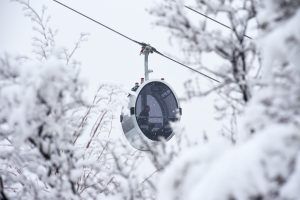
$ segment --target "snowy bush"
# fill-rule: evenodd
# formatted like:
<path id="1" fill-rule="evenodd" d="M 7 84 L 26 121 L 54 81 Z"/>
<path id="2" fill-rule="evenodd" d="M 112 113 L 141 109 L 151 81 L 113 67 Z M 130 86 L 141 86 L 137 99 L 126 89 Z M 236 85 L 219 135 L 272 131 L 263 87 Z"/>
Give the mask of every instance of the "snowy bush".
<path id="1" fill-rule="evenodd" d="M 9 192 L 11 198 L 18 199 L 29 199 L 33 197 L 40 199 L 67 199 L 72 198 L 76 194 L 75 185 L 76 177 L 70 176 L 77 170 L 75 166 L 76 156 L 74 154 L 73 137 L 75 122 L 72 118 L 72 114 L 82 103 L 81 96 L 81 85 L 78 81 L 76 71 L 63 63 L 54 57 L 41 62 L 34 63 L 28 60 L 21 63 L 16 60 L 6 57 L 1 59 L 1 65 L 0 104 L 0 143 L 7 148 L 1 148 L 1 176 L 6 188 L 5 190 Z M 62 196 L 65 191 L 66 195 Z"/>
<path id="2" fill-rule="evenodd" d="M 56 31 L 53 31 L 49 25 L 49 17 L 46 13 L 46 7 L 40 13 L 31 6 L 30 1 L 15 0 L 22 6 L 25 13 L 32 21 L 35 34 L 33 41 L 34 50 L 31 57 L 14 57 L 7 55 L 0 56 L 0 183 L 0 199 L 83 199 L 98 198 L 105 189 L 104 182 L 110 178 L 102 173 L 109 162 L 97 161 L 95 154 L 91 149 L 100 134 L 109 134 L 112 126 L 113 111 L 118 103 L 116 97 L 120 91 L 118 87 L 105 84 L 101 85 L 93 101 L 89 106 L 82 98 L 83 85 L 79 78 L 78 62 L 72 57 L 85 39 L 86 34 L 82 34 L 72 49 L 58 48 L 55 39 Z M 89 131 L 88 126 L 91 126 L 91 135 L 82 139 L 85 133 Z M 83 142 L 77 145 L 79 137 Z M 100 173 L 102 176 L 93 176 Z M 80 146 L 85 142 L 84 148 Z M 94 160 L 90 159 L 92 153 Z M 101 158 L 101 153 L 96 156 Z M 95 117 L 94 126 L 92 124 Z M 88 111 L 83 112 L 84 108 Z M 101 150 L 102 146 L 97 147 Z"/>
<path id="3" fill-rule="evenodd" d="M 232 146 L 224 142 L 209 141 L 207 144 L 184 151 L 164 173 L 161 178 L 162 180 L 159 186 L 158 199 L 203 199 L 207 200 L 228 199 L 253 199 L 257 200 L 269 199 L 295 200 L 300 198 L 300 178 L 299 174 L 300 168 L 299 162 L 300 156 L 300 115 L 300 81 L 300 52 L 299 38 L 300 22 L 300 1 L 274 1 L 268 0 L 253 4 L 257 13 L 260 34 L 257 43 L 262 53 L 262 76 L 260 82 L 261 88 L 252 94 L 252 98 L 246 106 L 242 119 L 242 123 L 237 134 L 237 145 Z M 227 1 L 215 1 L 211 3 L 202 0 L 200 3 L 218 5 Z"/>
<path id="4" fill-rule="evenodd" d="M 187 99 L 195 97 L 203 97 L 213 93 L 217 96 L 215 104 L 218 119 L 222 119 L 232 117 L 231 122 L 235 121 L 237 116 L 242 113 L 246 104 L 252 98 L 252 90 L 255 85 L 253 79 L 256 79 L 259 73 L 259 62 L 258 53 L 254 42 L 248 36 L 257 25 L 256 20 L 256 6 L 257 2 L 254 0 L 241 1 L 237 0 L 217 0 L 213 1 L 209 0 L 196 0 L 187 2 L 181 1 L 166 0 L 160 5 L 151 11 L 152 14 L 158 17 L 156 24 L 165 28 L 171 32 L 173 40 L 178 39 L 180 48 L 186 53 L 186 62 L 192 66 L 196 66 L 200 70 L 217 78 L 221 83 L 216 85 L 212 83 L 209 89 L 201 84 L 198 78 L 191 78 L 186 81 L 185 86 Z M 184 7 L 185 5 L 189 6 L 198 11 L 212 18 L 220 19 L 221 22 L 227 24 L 232 30 L 227 29 L 206 19 L 202 16 L 192 12 Z M 233 133 L 230 132 L 233 144 L 236 139 Z M 219 61 L 214 64 L 213 60 Z M 235 126 L 233 122 L 231 126 Z"/>

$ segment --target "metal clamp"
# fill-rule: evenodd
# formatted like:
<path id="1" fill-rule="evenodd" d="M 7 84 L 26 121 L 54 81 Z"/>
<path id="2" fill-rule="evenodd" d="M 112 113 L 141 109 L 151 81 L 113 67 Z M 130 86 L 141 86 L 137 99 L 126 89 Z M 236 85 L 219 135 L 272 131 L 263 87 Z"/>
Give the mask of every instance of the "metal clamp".
<path id="1" fill-rule="evenodd" d="M 145 68 L 144 67 L 145 73 L 145 79 L 146 81 L 149 80 L 149 74 L 153 72 L 153 70 L 149 69 L 148 66 L 148 58 L 149 54 L 155 52 L 156 49 L 151 46 L 151 45 L 143 43 L 142 49 L 140 53 L 140 54 L 144 54 L 145 56 L 144 64 Z"/>

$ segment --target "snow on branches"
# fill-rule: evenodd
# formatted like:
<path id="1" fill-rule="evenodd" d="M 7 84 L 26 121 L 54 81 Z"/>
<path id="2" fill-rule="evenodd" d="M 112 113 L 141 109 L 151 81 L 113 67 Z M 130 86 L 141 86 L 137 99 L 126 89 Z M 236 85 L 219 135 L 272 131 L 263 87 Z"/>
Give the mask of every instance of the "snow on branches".
<path id="1" fill-rule="evenodd" d="M 94 134 L 89 140 L 96 140 L 96 136 L 111 129 L 111 121 L 113 117 L 110 108 L 116 105 L 115 97 L 118 92 L 117 87 L 106 85 L 101 86 L 94 100 L 93 105 L 87 106 L 86 101 L 82 100 L 83 84 L 79 78 L 78 62 L 72 57 L 86 38 L 86 34 L 82 34 L 74 47 L 69 50 L 65 48 L 58 48 L 55 42 L 55 33 L 49 26 L 49 17 L 46 12 L 46 7 L 40 13 L 33 8 L 29 1 L 16 0 L 23 8 L 25 13 L 32 21 L 36 35 L 33 39 L 34 52 L 32 57 L 14 57 L 7 55 L 0 56 L 0 179 L 0 199 L 81 199 L 83 188 L 88 187 L 91 183 L 82 182 L 87 167 L 96 171 L 98 163 L 88 163 L 84 151 L 79 150 L 76 141 L 85 131 L 89 118 L 99 115 L 103 121 L 96 121 L 94 125 L 99 128 L 92 130 Z M 84 195 L 88 198 L 94 198 L 100 193 L 101 183 L 90 193 Z M 87 107 L 88 111 L 86 115 L 82 114 L 82 110 Z M 105 180 L 109 178 L 105 177 L 100 177 Z"/>
<path id="2" fill-rule="evenodd" d="M 1 100 L 0 105 L 0 137 L 1 145 L 8 147 L 1 149 L 1 171 L 6 173 L 0 173 L 8 190 L 15 191 L 11 197 L 17 199 L 29 199 L 33 196 L 39 199 L 45 199 L 62 198 L 63 191 L 70 191 L 64 198 L 68 199 L 76 194 L 75 187 L 75 180 L 70 176 L 75 169 L 72 136 L 75 124 L 70 118 L 75 109 L 82 105 L 81 92 L 81 85 L 78 81 L 76 71 L 55 58 L 49 58 L 41 63 L 36 63 L 28 61 L 22 64 L 16 62 L 9 57 L 1 58 L 1 70 L 5 71 L 7 75 L 0 82 L 0 96 Z"/>
<path id="3" fill-rule="evenodd" d="M 236 116 L 242 114 L 245 106 L 251 98 L 253 88 L 257 83 L 253 80 L 257 78 L 259 70 L 259 62 L 258 51 L 253 40 L 245 36 L 253 31 L 257 25 L 256 20 L 256 15 L 257 1 L 253 0 L 240 1 L 238 0 L 213 0 L 195 0 L 188 3 L 181 1 L 166 0 L 156 8 L 151 10 L 151 14 L 157 16 L 156 24 L 165 28 L 172 33 L 172 40 L 178 39 L 180 42 L 180 48 L 187 54 L 186 61 L 190 65 L 195 66 L 209 74 L 213 74 L 221 83 L 208 89 L 200 84 L 198 78 L 192 78 L 187 80 L 185 84 L 187 100 L 194 97 L 203 97 L 214 93 L 217 97 L 215 101 L 216 118 L 222 120 L 231 118 L 231 122 L 236 121 Z M 185 8 L 185 5 L 189 6 L 203 14 L 216 19 L 227 25 L 230 29 L 221 26 L 212 21 Z M 236 141 L 235 135 L 228 136 L 233 139 L 234 144 Z M 236 127 L 226 128 L 227 129 L 236 129 Z"/>
<path id="4" fill-rule="evenodd" d="M 260 36 L 257 43 L 262 52 L 262 78 L 260 82 L 261 86 L 254 91 L 251 99 L 245 107 L 245 111 L 242 117 L 243 121 L 239 128 L 237 144 L 233 147 L 225 142 L 210 141 L 206 144 L 186 151 L 172 164 L 164 174 L 159 189 L 159 199 L 204 199 L 208 200 L 223 199 L 253 199 L 257 200 L 264 199 L 293 200 L 299 199 L 300 175 L 300 109 L 300 70 L 299 66 L 300 60 L 299 30 L 300 26 L 300 6 L 299 1 L 286 1 L 282 0 L 276 1 L 268 0 L 253 4 L 255 9 L 260 30 Z M 220 8 L 220 4 L 224 9 L 224 1 L 199 1 L 200 4 L 204 2 L 205 8 L 210 12 Z M 234 5 L 229 7 L 234 10 Z"/>

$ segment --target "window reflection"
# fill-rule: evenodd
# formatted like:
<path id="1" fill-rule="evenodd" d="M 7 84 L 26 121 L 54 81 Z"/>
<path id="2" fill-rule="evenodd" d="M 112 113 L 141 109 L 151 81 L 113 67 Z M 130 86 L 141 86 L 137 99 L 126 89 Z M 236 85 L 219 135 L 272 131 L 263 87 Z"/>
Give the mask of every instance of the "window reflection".
<path id="1" fill-rule="evenodd" d="M 141 90 L 138 96 L 136 104 L 136 116 L 139 127 L 141 129 L 145 136 L 152 140 L 159 140 L 159 137 L 167 138 L 171 135 L 173 131 L 170 126 L 170 122 L 178 120 L 177 117 L 178 104 L 174 95 L 170 88 L 166 85 L 160 82 L 150 82 Z"/>

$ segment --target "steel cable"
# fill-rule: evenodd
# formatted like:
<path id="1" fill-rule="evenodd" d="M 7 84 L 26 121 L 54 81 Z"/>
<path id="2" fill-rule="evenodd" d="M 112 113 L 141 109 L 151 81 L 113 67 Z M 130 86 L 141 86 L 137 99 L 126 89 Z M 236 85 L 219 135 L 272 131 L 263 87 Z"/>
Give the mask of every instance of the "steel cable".
<path id="1" fill-rule="evenodd" d="M 161 56 L 170 60 L 186 68 L 191 70 L 216 82 L 220 83 L 221 82 L 199 71 L 184 64 L 162 53 L 157 50 L 153 47 L 143 42 L 140 42 L 131 38 L 108 26 L 78 11 L 56 0 L 51 0 L 54 2 L 76 13 L 90 20 L 115 33 L 137 44 L 138 44 L 144 48 L 147 46 L 151 47 L 152 52 L 154 52 Z"/>

